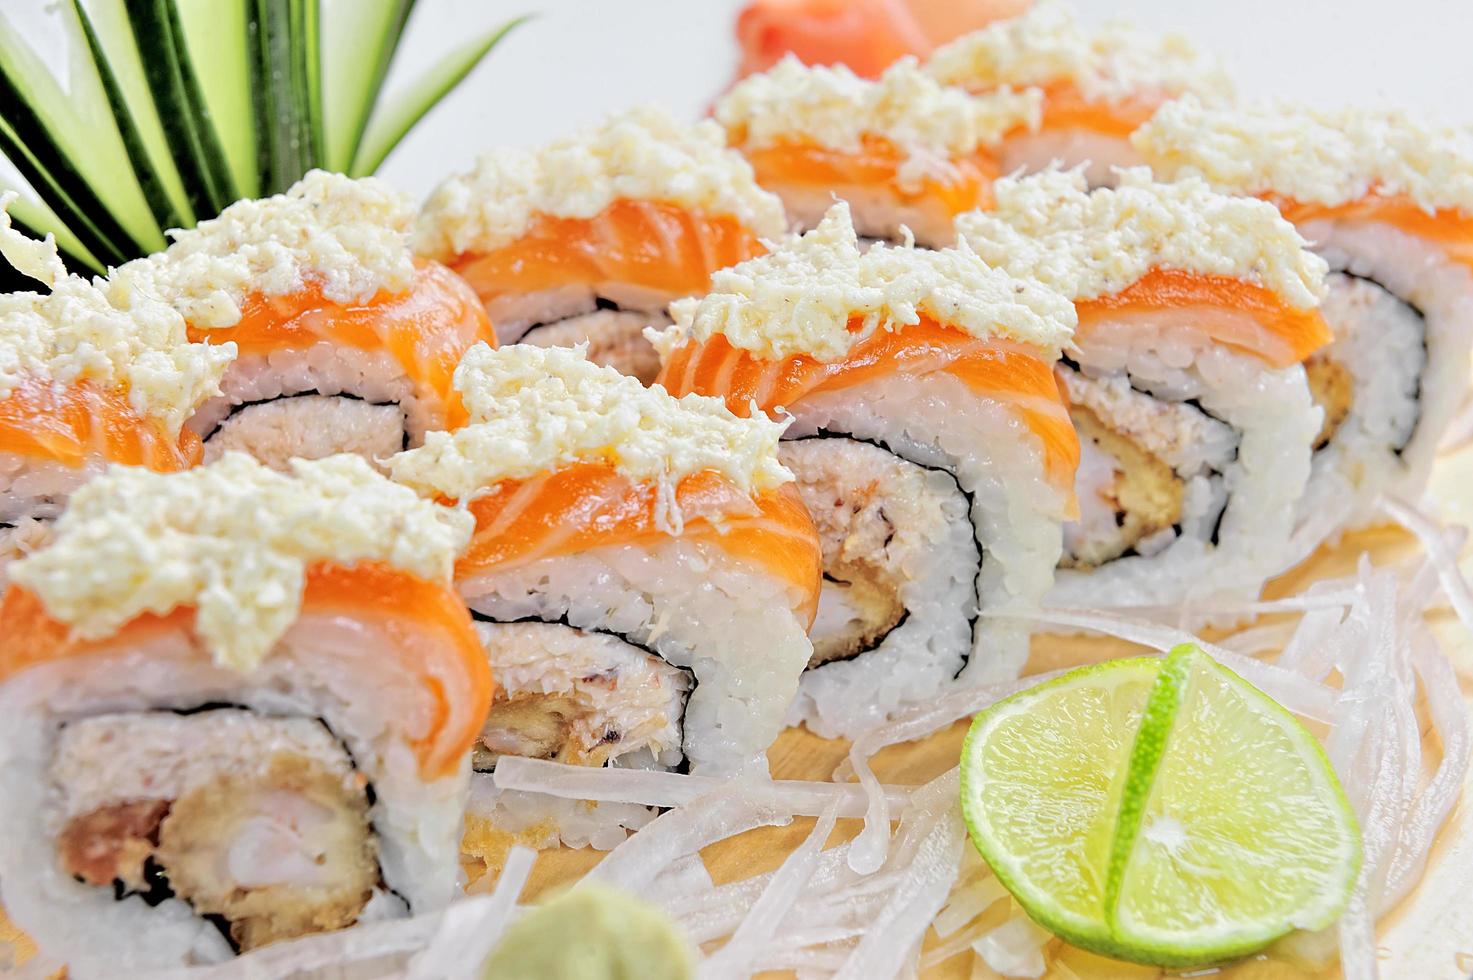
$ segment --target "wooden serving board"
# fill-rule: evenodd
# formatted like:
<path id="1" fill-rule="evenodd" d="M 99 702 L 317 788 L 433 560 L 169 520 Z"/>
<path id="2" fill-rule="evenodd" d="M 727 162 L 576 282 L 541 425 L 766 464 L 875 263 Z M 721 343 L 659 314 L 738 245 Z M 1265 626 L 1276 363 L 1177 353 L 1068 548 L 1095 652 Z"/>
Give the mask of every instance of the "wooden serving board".
<path id="1" fill-rule="evenodd" d="M 1426 875 L 1415 892 L 1378 925 L 1381 980 L 1464 980 L 1473 974 L 1473 825 L 1473 778 L 1468 779 L 1463 796 L 1436 843 Z M 1269 586 L 1269 598 L 1295 594 L 1316 580 L 1351 575 L 1362 552 L 1378 563 L 1415 554 L 1416 540 L 1397 529 L 1383 528 L 1350 535 L 1333 549 L 1325 549 Z M 809 834 L 815 820 L 799 816 L 787 827 L 757 829 L 701 852 L 713 879 L 722 884 L 772 870 Z M 878 755 L 873 766 L 883 782 L 920 784 L 956 766 L 967 723 L 963 721 L 921 742 L 893 746 Z M 846 741 L 821 739 L 804 729 L 789 729 L 768 752 L 773 778 L 827 780 L 849 749 Z M 1106 959 L 1053 940 L 1047 948 L 1045 980 L 1142 980 L 1183 974 Z M 1103 637 L 1035 637 L 1027 673 L 1035 673 L 1139 653 L 1129 644 Z M 1445 519 L 1473 526 L 1473 447 L 1440 461 L 1430 494 Z M 1337 964 L 1315 967 L 1273 951 L 1206 973 L 1223 980 L 1325 980 L 1342 976 Z M 524 899 L 571 884 L 601 860 L 602 852 L 557 848 L 541 853 Z M 1434 614 L 1430 620 L 1458 676 L 1466 703 L 1473 712 L 1473 639 L 1450 614 Z M 961 980 L 974 976 L 972 954 L 957 955 L 924 975 L 929 979 Z M 841 820 L 829 846 L 850 838 L 860 830 L 860 820 Z M 1424 752 L 1434 764 L 1442 752 L 1434 733 L 1424 737 Z M 990 913 L 999 923 L 1006 918 L 1009 903 L 1001 902 Z M 1466 550 L 1464 570 L 1473 575 L 1473 549 Z M 995 976 L 983 967 L 977 976 Z"/>

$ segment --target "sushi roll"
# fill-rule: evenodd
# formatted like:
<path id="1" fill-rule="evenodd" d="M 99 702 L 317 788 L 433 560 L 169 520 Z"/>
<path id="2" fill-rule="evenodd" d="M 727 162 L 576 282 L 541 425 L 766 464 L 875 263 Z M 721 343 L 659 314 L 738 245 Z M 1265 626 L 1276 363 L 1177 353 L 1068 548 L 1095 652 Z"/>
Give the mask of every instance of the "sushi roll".
<path id="1" fill-rule="evenodd" d="M 1292 106 L 1246 107 L 1227 113 L 1187 100 L 1164 107 L 1133 139 L 1146 160 L 1162 176 L 1197 175 L 1223 192 L 1261 197 L 1274 202 L 1329 264 L 1328 295 L 1322 307 L 1336 340 L 1307 363 L 1311 390 L 1327 416 L 1315 442 L 1314 473 L 1302 507 L 1296 549 L 1306 554 L 1329 535 L 1377 521 L 1376 498 L 1385 493 L 1418 500 L 1425 488 L 1439 442 L 1467 392 L 1473 317 L 1473 137 L 1464 131 L 1418 124 L 1398 113 L 1361 110 L 1321 111 Z"/>
<path id="2" fill-rule="evenodd" d="M 1061 548 L 1061 523 L 1070 513 L 1079 445 L 1053 374 L 1053 363 L 1070 337 L 1075 315 L 1067 299 L 1047 288 L 989 268 L 965 247 L 937 251 L 878 243 L 864 250 L 842 201 L 814 229 L 789 245 L 718 274 L 708 297 L 672 305 L 675 324 L 658 338 L 664 363 L 660 382 L 675 392 L 721 395 L 733 412 L 792 416 L 780 453 L 820 529 L 825 577 L 812 637 L 814 650 L 792 715 L 823 736 L 855 735 L 902 707 L 936 697 L 952 686 L 1016 675 L 1028 655 L 1028 631 L 1008 614 L 1034 609 L 1049 588 Z"/>
<path id="3" fill-rule="evenodd" d="M 296 462 L 287 476 L 233 452 L 216 463 L 175 475 L 117 466 L 76 492 L 51 544 L 12 566 L 13 584 L 0 603 L 0 893 L 8 915 L 76 976 L 144 976 L 171 967 L 220 961 L 275 941 L 444 908 L 457 891 L 458 841 L 471 745 L 494 687 L 469 617 L 450 584 L 453 562 L 469 537 L 471 519 L 393 484 L 355 455 Z"/>
<path id="4" fill-rule="evenodd" d="M 1000 91 L 975 98 L 957 89 L 943 87 L 920 70 L 912 57 L 899 60 L 874 81 L 862 79 L 845 67 L 805 67 L 790 56 L 767 72 L 745 78 L 715 105 L 714 116 L 726 129 L 728 141 L 752 162 L 758 183 L 780 195 L 790 217 L 806 230 L 816 226 L 837 197 L 849 203 L 857 231 L 868 238 L 900 240 L 907 229 L 922 246 L 941 247 L 953 241 L 952 221 L 956 214 L 988 204 L 992 180 L 1001 173 L 997 152 L 1005 136 L 1018 129 L 1037 128 L 1042 93 Z"/>
<path id="5" fill-rule="evenodd" d="M 711 272 L 763 252 L 762 239 L 777 239 L 788 230 L 780 200 L 757 186 L 746 160 L 725 146 L 722 130 L 713 123 L 680 124 L 661 109 L 646 107 L 612 116 L 596 127 L 534 150 L 504 149 L 485 154 L 472 172 L 452 177 L 436 189 L 420 216 L 416 240 L 420 255 L 445 263 L 465 278 L 481 298 L 502 342 L 560 346 L 588 343 L 589 358 L 649 383 L 658 369 L 658 359 L 641 332 L 647 326 L 668 324 L 665 307 L 676 298 L 705 292 Z"/>
<path id="6" fill-rule="evenodd" d="M 1216 101 L 1230 99 L 1233 90 L 1223 71 L 1198 54 L 1184 38 L 1176 35 L 1150 36 L 1116 25 L 1089 32 L 1079 24 L 1072 6 L 1052 0 L 1041 0 L 1025 13 L 966 35 L 936 50 L 924 65 L 925 72 L 940 83 L 980 95 L 1003 89 L 1040 91 L 1043 107 L 1038 125 L 1006 134 L 999 149 L 1000 172 L 1039 171 L 1056 162 L 1067 168 L 1088 163 L 1085 173 L 1092 186 L 1113 184 L 1113 169 L 1141 163 L 1128 138 L 1164 102 L 1189 94 Z"/>
<path id="7" fill-rule="evenodd" d="M 758 758 L 776 737 L 812 649 L 806 633 L 816 606 L 820 574 L 818 536 L 774 450 L 783 426 L 765 419 L 737 419 L 718 399 L 680 399 L 586 360 L 582 349 L 510 345 L 472 348 L 455 375 L 472 421 L 456 433 L 432 433 L 423 447 L 399 455 L 388 463 L 393 478 L 429 496 L 459 503 L 475 518 L 476 534 L 456 570 L 456 584 L 475 617 L 492 668 L 503 685 L 478 737 L 474 762 L 477 771 L 492 771 L 501 756 L 516 755 L 594 766 L 676 767 L 706 774 L 732 774 Z"/>
<path id="8" fill-rule="evenodd" d="M 4 589 L 6 564 L 43 543 L 71 493 L 113 462 L 164 472 L 182 470 L 197 463 L 202 453 L 198 437 L 183 425 L 203 401 L 219 392 L 218 383 L 235 355 L 233 345 L 210 346 L 188 342 L 184 320 L 167 305 L 142 296 L 127 309 L 114 305 L 103 290 L 85 279 L 67 274 L 51 239 L 36 242 L 11 229 L 6 197 L 0 197 L 0 250 L 17 271 L 37 280 L 48 291 L 0 294 L 0 589 Z"/>
<path id="9" fill-rule="evenodd" d="M 1122 169 L 1118 188 L 1089 190 L 1081 169 L 998 181 L 995 211 L 959 217 L 959 234 L 984 260 L 1051 285 L 1075 301 L 1079 329 L 1057 372 L 1083 449 L 1076 485 L 1080 515 L 1064 529 L 1064 551 L 1050 603 L 1068 606 L 1148 606 L 1257 597 L 1265 580 L 1292 561 L 1287 547 L 1323 414 L 1311 398 L 1303 362 L 1330 341 L 1330 332 L 1317 307 L 1324 290 L 1325 264 L 1269 203 L 1213 193 L 1200 179 L 1158 184 L 1146 168 Z"/>
<path id="10" fill-rule="evenodd" d="M 419 443 L 426 430 L 453 428 L 465 418 L 449 379 L 463 351 L 495 337 L 475 294 L 445 266 L 414 259 L 408 238 L 414 210 L 382 182 L 313 171 L 281 196 L 238 202 L 191 230 L 175 232 L 173 244 L 161 253 L 125 264 L 113 273 L 111 291 L 125 298 L 135 292 L 163 298 L 185 316 L 191 341 L 235 345 L 239 355 L 221 382 L 222 394 L 205 402 L 187 423 L 204 441 L 206 461 L 238 449 L 280 470 L 291 457 L 320 458 L 344 451 L 379 459 Z"/>

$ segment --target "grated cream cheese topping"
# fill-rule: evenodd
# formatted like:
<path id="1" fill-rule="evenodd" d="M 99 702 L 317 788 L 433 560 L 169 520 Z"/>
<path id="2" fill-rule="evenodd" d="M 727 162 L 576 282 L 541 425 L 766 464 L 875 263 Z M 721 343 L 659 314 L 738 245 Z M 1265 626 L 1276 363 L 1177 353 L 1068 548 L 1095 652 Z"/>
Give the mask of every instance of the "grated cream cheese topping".
<path id="1" fill-rule="evenodd" d="M 1267 201 L 1215 193 L 1199 178 L 1187 178 L 1175 183 L 1156 182 L 1146 167 L 1120 170 L 1118 188 L 1089 190 L 1082 170 L 1050 170 L 1031 176 L 1001 179 L 995 183 L 996 209 L 965 213 L 956 220 L 957 233 L 983 260 L 1024 278 L 1042 281 L 1077 301 L 1121 292 L 1156 267 L 1241 279 L 1272 289 L 1289 307 L 1314 308 L 1325 293 L 1326 262 L 1312 252 L 1294 227 Z"/>
<path id="2" fill-rule="evenodd" d="M 757 185 L 751 167 L 739 153 L 728 148 L 721 127 L 709 120 L 693 124 L 679 123 L 662 108 L 642 107 L 616 115 L 587 130 L 534 149 L 499 148 L 482 156 L 472 172 L 449 178 L 434 191 L 419 218 L 416 241 L 419 253 L 442 260 L 470 252 L 486 252 L 515 241 L 541 216 L 591 219 L 620 199 L 669 203 L 712 216 L 730 216 L 761 238 L 775 238 L 787 232 L 787 221 L 779 198 Z"/>
<path id="3" fill-rule="evenodd" d="M 1021 88 L 1069 83 L 1089 102 L 1117 102 L 1141 95 L 1175 97 L 1192 92 L 1212 99 L 1230 96 L 1233 87 L 1223 71 L 1205 59 L 1180 35 L 1151 36 L 1114 23 L 1091 33 L 1079 24 L 1073 8 L 1065 4 L 1042 0 L 1025 13 L 964 36 L 935 50 L 923 69 L 942 84 L 958 86 L 977 93 L 1004 87 Z"/>
<path id="4" fill-rule="evenodd" d="M 275 296 L 293 293 L 309 283 L 318 285 L 326 298 L 338 303 L 363 303 L 380 293 L 406 290 L 416 273 L 408 239 L 414 212 L 407 199 L 376 178 L 354 179 L 314 169 L 284 193 L 259 200 L 241 200 L 192 229 L 170 231 L 173 242 L 165 251 L 126 264 L 113 272 L 114 290 L 126 295 L 142 290 L 172 303 L 195 328 L 225 328 L 239 322 L 242 302 L 251 294 Z"/>
<path id="5" fill-rule="evenodd" d="M 635 379 L 586 361 L 584 349 L 514 345 L 494 350 L 483 344 L 468 350 L 454 377 L 473 421 L 452 433 L 428 433 L 423 446 L 397 455 L 388 462 L 392 477 L 419 491 L 467 502 L 504 480 L 531 478 L 578 462 L 607 462 L 634 480 L 660 485 L 662 506 L 672 505 L 674 487 L 685 476 L 713 469 L 748 493 L 766 492 L 794 479 L 777 460 L 776 446 L 787 423 L 735 416 L 719 398 L 690 395 L 677 399 L 658 385 L 647 389 Z"/>
<path id="6" fill-rule="evenodd" d="M 1076 319 L 1072 302 L 1048 286 L 1019 279 L 986 264 L 966 246 L 937 250 L 877 243 L 861 251 L 847 203 L 838 201 L 815 229 L 763 256 L 717 272 L 709 295 L 676 302 L 670 309 L 674 324 L 661 332 L 646 331 L 663 356 L 685 341 L 703 342 L 720 333 L 732 345 L 771 360 L 805 354 L 823 362 L 841 361 L 855 345 L 879 329 L 892 330 L 919 322 L 922 313 L 981 338 L 1002 336 L 1036 346 L 1055 356 L 1070 339 Z M 860 331 L 848 329 L 852 318 L 862 319 Z"/>
<path id="7" fill-rule="evenodd" d="M 1263 104 L 1226 109 L 1206 106 L 1191 97 L 1164 106 L 1131 139 L 1150 167 L 1163 177 L 1198 176 L 1224 192 L 1264 196 L 1332 207 L 1355 202 L 1371 195 L 1406 196 L 1427 212 L 1447 209 L 1473 215 L 1473 129 L 1424 125 L 1399 111 L 1360 109 L 1318 110 L 1303 106 Z"/>
<path id="8" fill-rule="evenodd" d="M 113 304 L 99 284 L 67 273 L 51 236 L 40 242 L 14 231 L 5 209 L 14 195 L 0 196 L 0 252 L 17 271 L 50 287 L 49 294 L 22 292 L 0 294 L 0 398 L 7 397 L 28 378 L 69 384 L 87 381 L 124 391 L 138 414 L 161 421 L 173 436 L 202 401 L 219 393 L 219 381 L 237 353 L 233 342 L 216 346 L 188 343 L 184 319 L 168 305 L 140 293 L 127 308 Z"/>
<path id="9" fill-rule="evenodd" d="M 861 79 L 845 66 L 809 67 L 789 56 L 765 73 L 751 75 L 736 85 L 715 107 L 714 114 L 736 144 L 748 149 L 805 141 L 844 151 L 859 151 L 865 136 L 888 140 L 907 157 L 900 171 L 901 180 L 912 180 L 945 169 L 949 161 L 997 144 L 1009 132 L 1020 128 L 1037 129 L 1041 120 L 1042 93 L 1035 90 L 1020 92 L 1002 90 L 979 97 L 941 85 L 920 70 L 914 58 L 901 58 L 876 80 Z"/>
<path id="10" fill-rule="evenodd" d="M 383 561 L 427 580 L 449 583 L 455 560 L 469 540 L 474 522 L 469 514 L 431 503 L 380 475 L 361 456 L 340 455 L 314 461 L 293 459 L 291 475 L 275 472 L 243 454 L 227 453 L 218 462 L 181 473 L 165 475 L 116 465 L 77 491 L 57 524 L 52 544 L 7 567 L 12 579 L 36 593 L 51 614 L 87 638 L 105 638 L 145 611 L 162 615 L 182 606 L 197 607 L 196 630 L 220 664 L 247 671 L 260 663 L 300 613 L 307 567 L 318 560 L 348 565 L 363 561 Z"/>

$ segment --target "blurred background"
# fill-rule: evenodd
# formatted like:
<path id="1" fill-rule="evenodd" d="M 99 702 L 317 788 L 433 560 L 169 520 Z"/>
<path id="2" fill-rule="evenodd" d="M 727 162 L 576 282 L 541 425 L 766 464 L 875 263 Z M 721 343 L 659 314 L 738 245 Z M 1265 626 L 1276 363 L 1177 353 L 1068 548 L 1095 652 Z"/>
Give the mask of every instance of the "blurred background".
<path id="1" fill-rule="evenodd" d="M 443 174 L 466 167 L 483 148 L 498 144 L 528 145 L 558 136 L 607 112 L 641 102 L 659 102 L 691 118 L 703 113 L 714 95 L 731 80 L 739 58 L 732 27 L 744 0 L 419 0 L 395 77 L 418 69 L 457 38 L 529 10 L 539 16 L 513 33 L 389 158 L 381 174 L 415 195 L 424 196 Z M 1222 59 L 1247 96 L 1268 98 L 1287 97 L 1331 105 L 1344 101 L 1397 105 L 1453 122 L 1473 124 L 1473 0 L 1404 0 L 1396 5 L 1361 0 L 1071 0 L 1087 23 L 1123 19 L 1151 29 L 1179 31 Z"/>

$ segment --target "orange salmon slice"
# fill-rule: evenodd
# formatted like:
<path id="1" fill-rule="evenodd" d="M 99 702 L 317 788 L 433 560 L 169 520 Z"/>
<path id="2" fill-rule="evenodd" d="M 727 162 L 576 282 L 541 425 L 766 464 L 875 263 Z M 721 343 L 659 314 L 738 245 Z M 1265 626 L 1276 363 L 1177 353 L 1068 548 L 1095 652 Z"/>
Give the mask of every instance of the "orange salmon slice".
<path id="1" fill-rule="evenodd" d="M 1163 329 L 1189 328 L 1203 333 L 1208 339 L 1259 358 L 1273 368 L 1285 368 L 1300 362 L 1333 340 L 1329 326 L 1317 309 L 1297 309 L 1286 305 L 1271 289 L 1236 278 L 1157 268 L 1118 293 L 1075 303 L 1079 321 L 1076 340 L 1083 342 L 1100 322 L 1115 320 L 1158 321 Z"/>
<path id="2" fill-rule="evenodd" d="M 426 581 L 382 562 L 366 562 L 347 567 L 321 561 L 309 567 L 300 615 L 339 615 L 377 624 L 388 641 L 384 655 L 397 658 L 405 675 L 422 688 L 421 695 L 430 706 L 427 725 L 412 741 L 423 778 L 438 779 L 456 773 L 484 722 L 495 688 L 488 662 L 463 603 L 451 588 Z M 75 658 L 96 657 L 109 659 L 164 633 L 193 629 L 195 608 L 185 606 L 163 615 L 146 613 L 134 618 L 108 639 L 89 641 L 76 636 L 70 626 L 51 617 L 36 594 L 13 585 L 0 601 L 0 632 L 7 640 L 0 648 L 0 684 L 31 666 Z M 112 669 L 101 661 L 98 669 Z"/>
<path id="3" fill-rule="evenodd" d="M 906 159 L 900 149 L 886 139 L 865 136 L 858 151 L 841 150 L 806 141 L 791 141 L 763 147 L 742 148 L 753 167 L 759 184 L 768 188 L 799 187 L 838 191 L 848 187 L 883 188 L 904 204 L 929 204 L 941 210 L 948 218 L 969 210 L 993 206 L 992 183 L 999 176 L 998 163 L 990 153 L 983 151 L 949 161 L 951 173 L 924 176 L 918 189 L 903 184 L 899 172 Z M 733 134 L 733 142 L 740 146 L 741 134 Z"/>
<path id="4" fill-rule="evenodd" d="M 1286 218 L 1297 225 L 1314 219 L 1341 219 L 1382 222 L 1411 235 L 1437 243 L 1447 254 L 1450 260 L 1473 269 L 1473 217 L 1455 209 L 1443 209 L 1429 212 L 1404 195 L 1385 197 L 1373 195 L 1357 201 L 1337 206 L 1301 203 L 1294 201 L 1276 201 Z"/>
<path id="5" fill-rule="evenodd" d="M 670 203 L 621 199 L 612 203 L 592 219 L 538 216 L 529 229 L 516 241 L 484 253 L 468 252 L 450 263 L 484 301 L 503 295 L 531 293 L 571 285 L 596 287 L 608 283 L 631 285 L 669 294 L 673 299 L 706 291 L 712 272 L 764 253 L 760 240 L 733 216 L 700 214 Z"/>
<path id="6" fill-rule="evenodd" d="M 529 480 L 506 480 L 468 505 L 478 525 L 470 545 L 457 566 L 457 579 L 513 568 L 541 559 L 607 546 L 648 544 L 668 537 L 658 490 L 653 484 L 633 481 L 607 463 L 579 463 Z M 809 625 L 816 611 L 821 578 L 821 554 L 817 532 L 807 511 L 791 485 L 752 497 L 716 471 L 702 471 L 680 480 L 673 498 L 681 522 L 680 539 L 707 543 L 758 566 L 793 587 L 801 598 L 797 608 Z"/>
<path id="7" fill-rule="evenodd" d="M 723 397 L 733 412 L 746 416 L 752 404 L 769 413 L 779 407 L 792 408 L 811 395 L 849 388 L 871 380 L 901 375 L 917 378 L 941 370 L 962 380 L 977 395 L 997 402 L 1014 411 L 1040 441 L 1047 477 L 1060 491 L 1070 496 L 1081 449 L 1053 373 L 1052 360 L 1028 345 L 999 338 L 981 339 L 923 315 L 918 324 L 878 330 L 856 344 L 843 360 L 825 363 L 803 354 L 779 360 L 766 360 L 733 346 L 720 334 L 699 345 L 686 344 L 672 352 L 659 379 L 676 396 L 690 392 Z M 848 327 L 858 333 L 863 320 L 854 317 Z"/>
<path id="8" fill-rule="evenodd" d="M 186 428 L 173 438 L 162 423 L 144 416 L 134 409 L 124 392 L 102 387 L 90 381 L 68 384 L 28 378 L 0 402 L 0 451 L 77 468 L 93 460 L 143 467 L 163 473 L 187 469 L 200 462 L 202 451 L 199 437 Z"/>
<path id="9" fill-rule="evenodd" d="M 412 380 L 418 397 L 437 408 L 448 429 L 463 425 L 468 418 L 451 381 L 464 352 L 481 341 L 496 346 L 495 334 L 480 301 L 466 283 L 442 264 L 420 263 L 413 285 L 403 292 L 377 295 L 364 304 L 340 304 L 323 296 L 320 285 L 311 284 L 293 293 L 276 296 L 253 295 L 243 304 L 241 321 L 226 328 L 189 328 L 189 340 L 213 343 L 236 342 L 241 358 L 286 350 L 304 351 L 321 342 L 369 352 L 386 352 Z"/>

